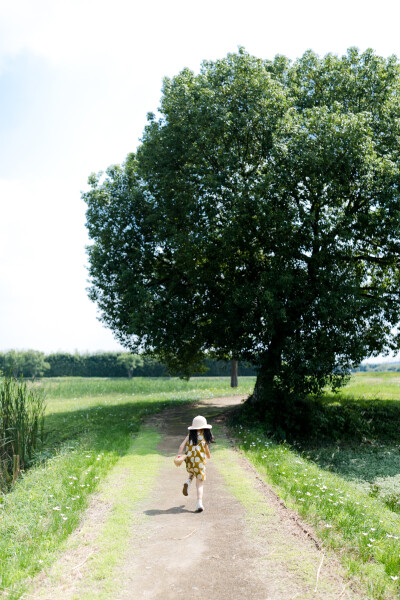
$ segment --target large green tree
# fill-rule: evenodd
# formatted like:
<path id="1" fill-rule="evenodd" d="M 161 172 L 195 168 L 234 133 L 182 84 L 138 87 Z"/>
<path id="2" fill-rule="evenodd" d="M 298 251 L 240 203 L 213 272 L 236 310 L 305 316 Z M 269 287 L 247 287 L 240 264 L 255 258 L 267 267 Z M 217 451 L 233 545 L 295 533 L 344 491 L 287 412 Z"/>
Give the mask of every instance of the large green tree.
<path id="1" fill-rule="evenodd" d="M 155 352 L 173 369 L 190 375 L 208 352 L 221 359 L 239 359 L 258 364 L 259 375 L 253 401 L 262 414 L 265 406 L 283 406 L 293 397 L 318 392 L 326 385 L 339 386 L 351 367 L 367 356 L 399 348 L 399 339 L 393 329 L 400 319 L 399 274 L 400 242 L 400 67 L 396 58 L 383 59 L 369 50 L 361 54 L 354 48 L 341 58 L 330 54 L 322 58 L 310 51 L 294 63 L 279 55 L 272 61 L 259 60 L 242 50 L 214 62 L 204 62 L 198 75 L 185 68 L 178 76 L 164 81 L 159 116 L 150 114 L 138 152 L 127 157 L 126 163 L 89 178 L 91 189 L 83 195 L 87 203 L 87 224 L 92 243 L 89 248 L 91 298 L 98 303 L 103 319 L 125 347 Z"/>

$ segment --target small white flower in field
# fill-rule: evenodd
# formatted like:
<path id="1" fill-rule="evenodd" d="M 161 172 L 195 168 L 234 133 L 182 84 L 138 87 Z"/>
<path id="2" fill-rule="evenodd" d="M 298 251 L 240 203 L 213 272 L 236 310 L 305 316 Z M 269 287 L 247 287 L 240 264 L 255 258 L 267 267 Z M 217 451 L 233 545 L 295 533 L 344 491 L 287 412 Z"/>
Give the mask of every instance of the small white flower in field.
<path id="1" fill-rule="evenodd" d="M 49 497 L 52 498 L 55 496 L 52 494 L 50 494 Z"/>
<path id="2" fill-rule="evenodd" d="M 91 458 L 91 456 L 90 455 L 86 455 L 87 458 Z"/>
<path id="3" fill-rule="evenodd" d="M 392 580 L 396 581 L 399 577 L 397 576 L 390 576 Z"/>
<path id="4" fill-rule="evenodd" d="M 63 516 L 63 520 L 66 521 L 67 519 L 67 517 L 65 516 Z"/>
<path id="5" fill-rule="evenodd" d="M 52 508 L 54 509 L 52 510 L 56 511 L 60 511 L 61 509 L 61 508 L 57 506 Z"/>
<path id="6" fill-rule="evenodd" d="M 42 563 L 43 563 L 43 560 L 40 560 L 37 562 Z"/>
<path id="7" fill-rule="evenodd" d="M 368 542 L 367 546 L 371 548 L 372 547 L 373 547 L 371 543 L 370 545 Z"/>
<path id="8" fill-rule="evenodd" d="M 368 532 L 362 532 L 362 535 L 367 536 L 368 534 Z"/>
<path id="9" fill-rule="evenodd" d="M 67 506 L 66 505 L 66 509 L 71 509 L 71 507 Z"/>
<path id="10" fill-rule="evenodd" d="M 377 541 L 373 538 L 369 538 L 369 540 L 372 544 L 374 541 Z"/>
<path id="11" fill-rule="evenodd" d="M 325 527 L 328 528 L 332 528 L 332 525 L 328 524 L 326 524 Z"/>
<path id="12" fill-rule="evenodd" d="M 375 528 L 371 528 L 370 531 L 376 531 L 376 529 Z"/>
<path id="13" fill-rule="evenodd" d="M 95 476 L 95 479 L 99 479 L 99 477 L 97 476 Z"/>
<path id="14" fill-rule="evenodd" d="M 300 503 L 301 502 L 304 502 L 306 500 L 303 498 L 299 498 Z"/>
<path id="15" fill-rule="evenodd" d="M 69 485 L 73 485 L 73 482 L 69 482 Z"/>
<path id="16" fill-rule="evenodd" d="M 311 493 L 310 492 L 306 492 L 306 495 L 311 496 Z"/>
<path id="17" fill-rule="evenodd" d="M 386 537 L 388 538 L 392 538 L 394 537 L 390 534 L 386 534 Z"/>
<path id="18" fill-rule="evenodd" d="M 399 536 L 393 536 L 394 539 L 398 540 L 399 538 Z"/>

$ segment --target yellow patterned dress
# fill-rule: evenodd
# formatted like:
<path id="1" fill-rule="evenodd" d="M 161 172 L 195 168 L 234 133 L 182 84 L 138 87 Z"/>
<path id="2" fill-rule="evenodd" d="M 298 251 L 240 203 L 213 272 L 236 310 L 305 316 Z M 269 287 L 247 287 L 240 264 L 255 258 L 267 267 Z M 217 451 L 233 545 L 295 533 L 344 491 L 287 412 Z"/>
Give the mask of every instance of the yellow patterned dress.
<path id="1" fill-rule="evenodd" d="M 188 440 L 185 450 L 187 457 L 185 460 L 187 471 L 196 478 L 204 481 L 206 478 L 206 452 L 205 448 L 206 444 L 203 434 L 203 430 L 198 430 L 197 435 L 198 442 L 195 446 Z"/>

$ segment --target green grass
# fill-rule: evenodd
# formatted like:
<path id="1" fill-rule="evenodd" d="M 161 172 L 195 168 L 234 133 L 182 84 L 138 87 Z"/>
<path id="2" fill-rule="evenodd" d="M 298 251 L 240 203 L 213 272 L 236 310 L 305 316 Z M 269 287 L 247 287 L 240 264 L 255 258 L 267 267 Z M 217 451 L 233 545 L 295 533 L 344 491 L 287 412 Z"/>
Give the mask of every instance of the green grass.
<path id="1" fill-rule="evenodd" d="M 291 507 L 295 509 L 315 526 L 320 537 L 326 545 L 339 553 L 350 575 L 357 575 L 364 583 L 370 598 L 379 599 L 400 598 L 400 589 L 396 581 L 400 582 L 400 516 L 391 510 L 378 498 L 372 497 L 359 485 L 352 481 L 347 481 L 335 473 L 328 472 L 292 448 L 284 444 L 275 444 L 264 435 L 239 426 L 233 429 L 241 448 L 265 479 L 287 503 Z"/>
<path id="2" fill-rule="evenodd" d="M 357 373 L 346 388 L 338 394 L 326 394 L 310 417 L 311 423 L 291 444 L 278 443 L 268 436 L 264 428 L 236 420 L 233 431 L 246 455 L 282 498 L 315 526 L 324 544 L 336 550 L 350 575 L 355 575 L 363 581 L 370 599 L 400 599 L 400 373 Z"/>
<path id="3" fill-rule="evenodd" d="M 319 553 L 304 553 L 304 545 L 297 545 L 297 539 L 290 536 L 282 536 L 280 517 L 272 504 L 267 504 L 264 494 L 260 491 L 259 487 L 254 485 L 254 477 L 241 467 L 238 458 L 238 453 L 232 451 L 220 429 L 215 427 L 218 443 L 213 453 L 216 468 L 219 470 L 232 494 L 238 499 L 245 509 L 246 519 L 254 536 L 259 539 L 260 548 L 264 546 L 263 569 L 274 569 L 274 564 L 276 560 L 288 575 L 291 582 L 298 589 L 302 589 L 302 600 L 315 598 L 315 578 L 320 559 Z M 325 590 L 331 596 L 336 583 L 322 576 L 319 585 L 319 591 Z M 268 543 L 266 543 L 265 531 L 268 531 Z M 292 597 L 292 593 L 288 592 L 288 597 Z M 261 467 L 254 461 L 255 466 Z"/>
<path id="4" fill-rule="evenodd" d="M 70 533 L 78 526 L 90 496 L 120 459 L 127 454 L 144 418 L 169 406 L 198 400 L 203 397 L 232 394 L 228 378 L 205 378 L 184 382 L 177 379 L 159 380 L 81 379 L 63 378 L 46 382 L 47 398 L 47 412 L 45 422 L 45 446 L 38 457 L 39 464 L 25 473 L 10 493 L 0 496 L 0 591 L 8 598 L 19 598 L 23 594 L 30 579 L 44 567 L 51 564 Z M 241 378 L 240 387 L 234 391 L 240 394 L 250 393 L 255 378 Z"/>
<path id="5" fill-rule="evenodd" d="M 380 373 L 357 373 L 353 375 L 348 385 L 340 391 L 340 397 L 349 397 L 369 399 L 379 398 L 381 400 L 400 400 L 400 373 L 394 373 L 382 372 Z"/>
<path id="6" fill-rule="evenodd" d="M 86 546 L 84 552 L 88 557 L 85 562 L 85 577 L 74 584 L 74 598 L 105 600 L 116 595 L 125 578 L 118 572 L 124 562 L 131 538 L 139 522 L 144 519 L 143 515 L 135 513 L 137 503 L 148 495 L 165 459 L 156 449 L 161 437 L 160 433 L 147 425 L 139 433 L 131 445 L 126 455 L 120 459 L 115 467 L 104 480 L 98 490 L 96 505 L 107 506 L 106 516 L 103 522 L 97 523 L 94 532 L 92 520 L 85 522 L 79 532 L 68 540 L 66 546 L 66 556 L 73 554 Z M 69 561 L 63 557 L 54 564 L 49 574 L 50 590 L 46 589 L 46 595 L 56 600 L 64 598 L 65 570 L 71 568 Z M 28 598 L 32 592 L 35 597 L 35 587 L 28 591 Z M 82 555 L 75 562 L 81 562 Z"/>
<path id="7" fill-rule="evenodd" d="M 147 395 L 175 393 L 201 393 L 201 397 L 211 397 L 220 395 L 252 393 L 256 377 L 239 377 L 239 387 L 231 389 L 229 377 L 196 377 L 187 381 L 176 378 L 151 378 L 137 377 L 129 379 L 123 378 L 92 378 L 70 377 L 61 377 L 59 378 L 44 378 L 42 382 L 48 395 L 53 400 L 58 399 L 77 399 L 87 397 L 103 397 L 109 395 L 129 395 Z"/>

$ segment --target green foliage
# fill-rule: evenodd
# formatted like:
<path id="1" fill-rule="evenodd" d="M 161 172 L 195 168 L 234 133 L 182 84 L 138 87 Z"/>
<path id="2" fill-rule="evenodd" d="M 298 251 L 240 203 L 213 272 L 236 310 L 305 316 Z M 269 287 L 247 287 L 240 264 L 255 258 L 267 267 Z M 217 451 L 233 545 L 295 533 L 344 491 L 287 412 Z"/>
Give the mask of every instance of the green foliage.
<path id="1" fill-rule="evenodd" d="M 352 47 L 342 58 L 329 54 L 322 58 L 310 51 L 293 63 L 282 56 L 267 62 L 249 55 L 243 50 L 214 62 L 204 62 L 198 75 L 187 69 L 164 82 L 159 119 L 150 113 L 140 147 L 122 164 L 89 179 L 91 189 L 82 195 L 87 204 L 87 225 L 92 244 L 88 247 L 91 282 L 90 296 L 99 306 L 103 320 L 125 347 L 155 352 L 169 368 L 187 375 L 196 371 L 208 352 L 218 359 L 242 359 L 259 366 L 260 372 L 251 410 L 263 421 L 268 405 L 268 418 L 275 428 L 282 426 L 281 416 L 293 412 L 294 402 L 311 394 L 317 396 L 326 385 L 335 389 L 344 384 L 348 372 L 365 357 L 400 347 L 400 338 L 392 328 L 400 319 L 399 275 L 400 237 L 400 149 L 399 145 L 400 67 L 396 58 L 383 59 L 369 50 L 361 54 Z"/>
<path id="2" fill-rule="evenodd" d="M 50 365 L 46 360 L 44 353 L 35 350 L 19 351 L 11 350 L 3 354 L 0 353 L 0 372 L 11 373 L 15 378 L 20 376 L 32 378 L 43 376 L 50 369 Z"/>
<path id="3" fill-rule="evenodd" d="M 0 380 L 0 489 L 6 489 L 18 475 L 19 470 L 28 467 L 33 461 L 38 448 L 43 441 L 43 426 L 45 406 L 43 388 L 29 386 L 24 382 L 11 376 L 7 376 Z"/>
<path id="4" fill-rule="evenodd" d="M 164 377 L 168 375 L 166 366 L 155 358 L 141 354 L 137 355 L 125 352 L 102 352 L 79 354 L 81 353 L 54 353 L 46 355 L 36 351 L 11 351 L 5 354 L 0 354 L 0 372 L 11 372 L 15 376 L 21 376 L 33 378 L 38 377 L 122 377 Z M 206 373 L 210 376 L 227 376 L 230 372 L 230 364 L 225 361 L 218 361 L 214 359 L 206 359 L 205 364 Z M 240 364 L 238 371 L 239 376 L 251 376 L 256 374 L 256 370 L 249 364 Z"/>

